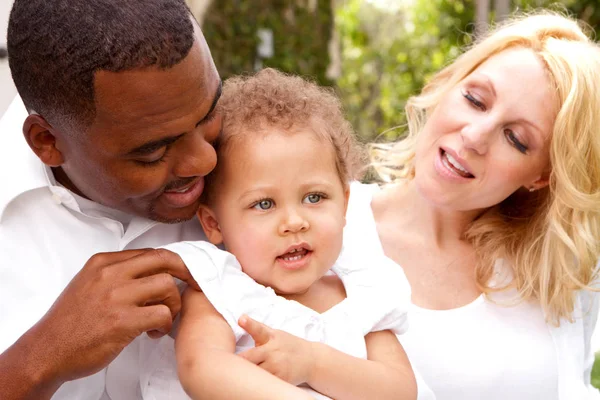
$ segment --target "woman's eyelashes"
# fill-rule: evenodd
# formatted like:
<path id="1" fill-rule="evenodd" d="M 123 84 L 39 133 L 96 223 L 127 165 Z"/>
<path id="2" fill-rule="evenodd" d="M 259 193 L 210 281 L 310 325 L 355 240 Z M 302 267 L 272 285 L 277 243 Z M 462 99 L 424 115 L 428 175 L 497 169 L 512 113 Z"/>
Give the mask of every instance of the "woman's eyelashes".
<path id="1" fill-rule="evenodd" d="M 469 103 L 482 111 L 486 111 L 487 109 L 485 105 L 482 101 L 479 100 L 468 91 L 464 90 L 462 93 L 463 97 L 469 101 Z"/>
<path id="2" fill-rule="evenodd" d="M 513 131 L 509 129 L 505 129 L 504 132 L 509 142 L 519 151 L 524 154 L 526 154 L 528 147 L 520 141 L 516 135 Z"/>

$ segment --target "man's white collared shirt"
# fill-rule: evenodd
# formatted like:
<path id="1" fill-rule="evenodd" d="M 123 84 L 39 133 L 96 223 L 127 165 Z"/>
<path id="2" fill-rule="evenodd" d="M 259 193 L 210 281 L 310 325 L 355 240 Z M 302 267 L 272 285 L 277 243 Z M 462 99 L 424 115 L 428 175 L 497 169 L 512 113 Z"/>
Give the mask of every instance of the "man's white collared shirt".
<path id="1" fill-rule="evenodd" d="M 180 224 L 168 225 L 133 216 L 127 227 L 107 211 L 103 213 L 102 206 L 90 210 L 88 203 L 83 209 L 70 191 L 55 184 L 47 168 L 29 148 L 22 133 L 22 126 L 27 114 L 22 101 L 17 97 L 0 121 L 0 130 L 5 148 L 5 155 L 0 161 L 2 189 L 0 193 L 0 321 L 2 328 L 0 332 L 0 352 L 4 351 L 43 316 L 66 286 L 92 255 L 98 253 L 157 246 L 184 240 L 202 240 L 205 236 L 196 220 Z M 138 371 L 140 359 L 138 345 L 135 340 L 108 368 L 90 377 L 64 384 L 52 399 L 99 400 L 107 392 L 112 400 L 134 400 L 139 397 Z"/>

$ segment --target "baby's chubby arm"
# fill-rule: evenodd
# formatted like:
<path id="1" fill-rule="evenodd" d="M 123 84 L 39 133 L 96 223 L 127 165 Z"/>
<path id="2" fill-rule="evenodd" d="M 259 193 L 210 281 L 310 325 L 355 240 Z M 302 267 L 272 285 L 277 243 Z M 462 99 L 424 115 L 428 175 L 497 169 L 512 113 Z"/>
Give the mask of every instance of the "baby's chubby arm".
<path id="1" fill-rule="evenodd" d="M 312 397 L 302 390 L 274 376 L 235 354 L 235 336 L 230 326 L 209 302 L 203 293 L 187 288 L 182 299 L 181 322 L 180 329 L 175 342 L 178 372 L 181 383 L 187 394 L 194 399 L 224 399 L 241 398 L 249 400 L 288 399 L 308 400 Z"/>
<path id="2" fill-rule="evenodd" d="M 307 383 L 316 390 L 338 400 L 348 400 L 372 398 L 380 399 L 413 400 L 417 399 L 417 387 L 414 374 L 407 356 L 395 335 L 390 331 L 380 331 L 369 333 L 365 338 L 367 349 L 367 359 L 356 358 L 319 343 L 311 343 L 315 360 Z"/>
<path id="3" fill-rule="evenodd" d="M 390 331 L 381 331 L 369 333 L 365 338 L 367 349 L 367 359 L 357 358 L 320 343 L 310 342 L 278 330 L 274 330 L 248 317 L 241 317 L 240 324 L 255 340 L 257 347 L 246 351 L 240 355 L 265 370 L 293 384 L 306 383 L 318 392 L 338 400 L 356 400 L 369 398 L 397 400 L 413 400 L 417 398 L 417 387 L 415 377 L 408 359 L 395 334 Z"/>

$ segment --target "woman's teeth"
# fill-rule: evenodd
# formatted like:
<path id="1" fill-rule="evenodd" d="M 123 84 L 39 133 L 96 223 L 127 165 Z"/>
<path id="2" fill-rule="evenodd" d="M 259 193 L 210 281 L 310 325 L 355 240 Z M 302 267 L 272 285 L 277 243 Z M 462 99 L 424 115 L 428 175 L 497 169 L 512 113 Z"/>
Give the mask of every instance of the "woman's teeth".
<path id="1" fill-rule="evenodd" d="M 468 174 L 469 172 L 463 167 L 461 165 L 457 160 L 453 158 L 450 154 L 446 153 L 446 156 L 449 162 L 457 169 L 458 169 L 463 172 Z"/>
<path id="2" fill-rule="evenodd" d="M 464 177 L 473 177 L 473 175 L 467 170 L 454 158 L 448 153 L 444 151 L 443 155 L 443 159 L 444 163 L 448 168 L 456 170 L 456 172 L 460 175 Z"/>

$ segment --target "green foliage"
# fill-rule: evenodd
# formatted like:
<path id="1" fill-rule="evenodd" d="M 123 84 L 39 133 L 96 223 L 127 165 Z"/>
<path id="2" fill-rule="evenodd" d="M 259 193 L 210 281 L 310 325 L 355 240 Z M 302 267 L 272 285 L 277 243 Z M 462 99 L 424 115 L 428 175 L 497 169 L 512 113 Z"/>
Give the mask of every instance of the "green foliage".
<path id="1" fill-rule="evenodd" d="M 404 124 L 404 106 L 408 97 L 417 93 L 431 75 L 457 56 L 461 47 L 470 42 L 468 33 L 473 29 L 474 7 L 471 0 L 415 0 L 410 3 L 406 2 L 395 10 L 384 9 L 363 0 L 348 0 L 337 8 L 336 23 L 342 39 L 342 63 L 343 75 L 337 82 L 349 118 L 363 140 L 370 140 L 386 129 Z M 402 133 L 402 129 L 386 132 L 386 139 L 392 139 Z"/>
<path id="2" fill-rule="evenodd" d="M 591 374 L 591 382 L 594 387 L 599 388 L 600 388 L 600 353 L 596 353 L 595 357 L 595 361 Z"/>
<path id="3" fill-rule="evenodd" d="M 403 5 L 394 10 L 378 8 L 375 0 L 345 0 L 338 7 L 336 13 L 336 26 L 341 35 L 343 48 L 342 63 L 343 74 L 337 82 L 350 119 L 362 139 L 369 141 L 390 128 L 405 125 L 404 106 L 409 97 L 418 93 L 431 75 L 453 60 L 464 46 L 470 43 L 474 25 L 475 0 L 417 0 L 397 2 Z M 600 27 L 600 6 L 597 0 L 564 0 L 560 2 L 544 0 L 512 0 L 513 9 L 528 10 L 544 7 L 567 12 L 585 21 L 594 28 Z M 404 128 L 386 132 L 383 139 L 392 140 L 405 132 Z"/>
<path id="4" fill-rule="evenodd" d="M 326 72 L 329 65 L 328 45 L 331 37 L 333 22 L 333 12 L 330 0 L 249 0 L 245 1 L 235 0 L 213 0 L 203 22 L 203 30 L 219 72 L 224 79 L 232 75 L 254 71 L 257 58 L 257 46 L 259 42 L 257 31 L 261 28 L 272 29 L 274 38 L 274 57 L 262 60 L 262 66 L 275 68 L 288 72 L 313 77 L 317 82 L 327 85 L 332 83 L 326 77 Z"/>

